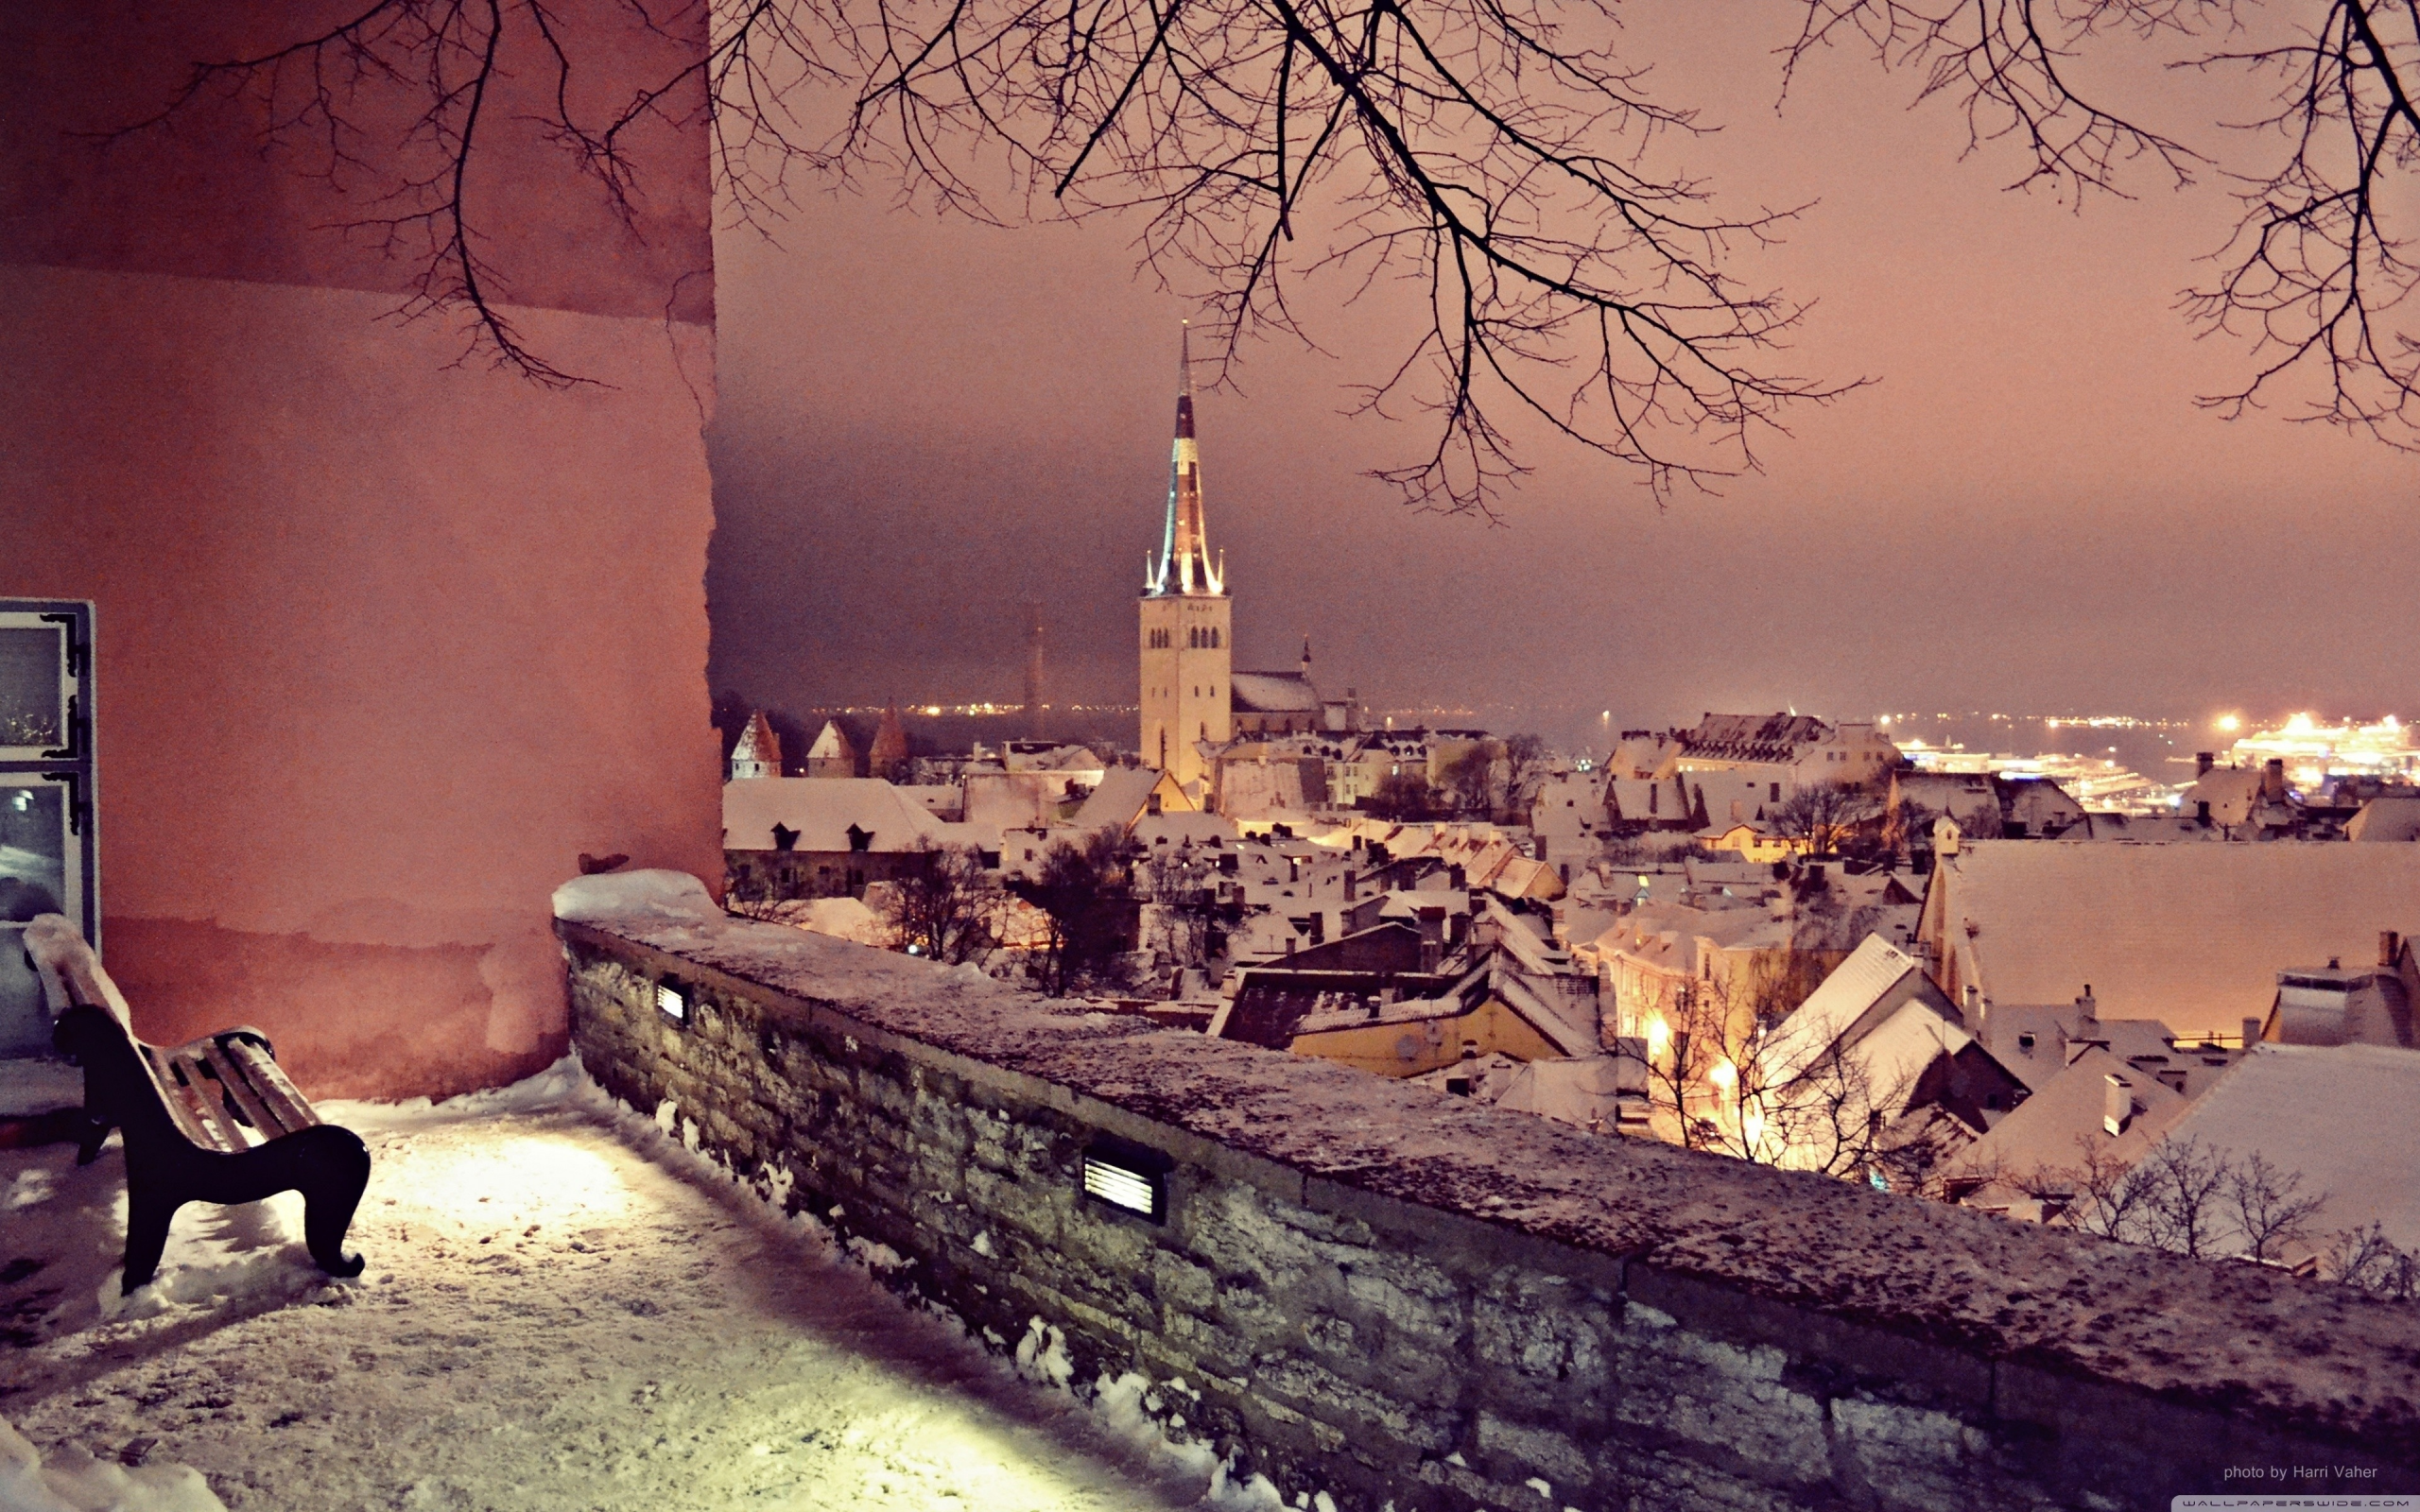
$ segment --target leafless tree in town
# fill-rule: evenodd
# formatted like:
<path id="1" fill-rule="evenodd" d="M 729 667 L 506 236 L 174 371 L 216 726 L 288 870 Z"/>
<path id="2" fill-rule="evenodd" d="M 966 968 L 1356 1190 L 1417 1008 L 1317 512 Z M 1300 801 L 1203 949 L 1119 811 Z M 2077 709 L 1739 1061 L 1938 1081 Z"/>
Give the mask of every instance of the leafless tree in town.
<path id="1" fill-rule="evenodd" d="M 1793 951 L 1762 953 L 1734 975 L 1665 984 L 1650 1003 L 1634 1005 L 1636 1032 L 1620 1038 L 1616 1054 L 1637 1064 L 1647 1091 L 1651 1127 L 1683 1146 L 1883 1185 L 1895 1192 L 1928 1192 L 1938 1167 L 1970 1136 L 1964 1131 L 1905 1110 L 1906 1088 L 1877 1086 L 1863 1065 L 1828 1043 L 1792 1044 L 1773 1033 L 1824 973 L 1821 967 Z"/>
<path id="2" fill-rule="evenodd" d="M 1810 853 L 1819 856 L 1835 854 L 1858 824 L 1873 816 L 1879 806 L 1876 795 L 1868 788 L 1834 782 L 1805 784 L 1768 811 L 1767 818 L 1777 826 L 1783 834 Z"/>
<path id="3" fill-rule="evenodd" d="M 378 187 L 387 206 L 360 223 L 426 267 L 415 307 L 463 315 L 496 359 L 544 384 L 577 382 L 512 327 L 510 272 L 489 262 L 476 163 L 510 128 L 498 103 L 516 76 L 539 77 L 544 133 L 625 210 L 644 198 L 642 137 L 705 126 L 733 213 L 762 225 L 788 211 L 799 175 L 881 173 L 925 200 L 985 220 L 1113 214 L 1138 227 L 1145 261 L 1207 301 L 1231 342 L 1257 329 L 1304 334 L 1292 301 L 1298 281 L 1322 276 L 1348 301 L 1400 285 L 1417 312 L 1359 403 L 1367 412 L 1426 415 L 1430 439 L 1409 462 L 1377 473 L 1419 505 L 1484 512 L 1497 488 L 1523 472 L 1508 427 L 1530 423 L 1637 470 L 1656 490 L 1748 468 L 1787 405 L 1840 390 L 1778 369 L 1777 354 L 1801 308 L 1727 269 L 1733 253 L 1773 240 L 1797 210 L 1717 210 L 1702 181 L 1659 164 L 1658 139 L 1699 132 L 1697 114 L 1651 94 L 1644 67 L 1607 49 L 1608 0 L 1357 0 L 1339 7 L 1290 0 L 632 0 L 642 29 L 692 40 L 691 56 L 624 95 L 599 100 L 580 85 L 604 66 L 601 21 L 578 22 L 555 0 L 357 0 L 340 14 L 198 65 L 154 123 L 241 96 L 279 148 L 307 154 L 322 172 Z M 404 142 L 376 142 L 364 124 L 407 117 Z M 821 116 L 844 101 L 836 131 Z"/>
<path id="4" fill-rule="evenodd" d="M 2231 1165 L 2224 1187 L 2224 1198 L 2236 1229 L 2239 1254 L 2271 1264 L 2281 1262 L 2290 1248 L 2309 1239 L 2309 1224 L 2325 1204 L 2324 1195 L 2300 1195 L 2301 1174 L 2279 1171 L 2256 1151 Z"/>
<path id="5" fill-rule="evenodd" d="M 2381 1225 L 2374 1221 L 2367 1228 L 2337 1233 L 2323 1257 L 2322 1273 L 2331 1279 L 2392 1299 L 2406 1301 L 2420 1299 L 2420 1255 L 2401 1249 L 2387 1237 Z"/>
<path id="6" fill-rule="evenodd" d="M 1732 262 L 1785 232 L 1805 207 L 1724 209 L 1663 149 L 1708 128 L 1691 106 L 1650 90 L 1650 60 L 1620 51 L 1614 0 L 629 0 L 638 29 L 679 44 L 658 75 L 605 98 L 588 86 L 626 29 L 548 0 L 355 0 L 228 56 L 203 60 L 138 130 L 236 99 L 275 148 L 373 203 L 354 226 L 423 269 L 409 309 L 464 318 L 480 352 L 543 384 L 584 381 L 532 346 L 508 318 L 513 272 L 493 263 L 482 155 L 528 119 L 625 213 L 643 202 L 649 135 L 706 129 L 731 214 L 762 226 L 788 212 L 801 176 L 882 175 L 922 199 L 982 219 L 1125 215 L 1157 274 L 1207 301 L 1230 345 L 1259 330 L 1311 336 L 1296 309 L 1306 279 L 1349 301 L 1405 289 L 1414 312 L 1359 402 L 1371 413 L 1426 417 L 1426 440 L 1382 477 L 1417 505 L 1493 515 L 1502 487 L 1523 473 L 1514 432 L 1533 427 L 1631 468 L 1659 493 L 1749 468 L 1792 404 L 1833 398 L 1842 387 L 1788 373 L 1782 349 L 1803 307 L 1733 271 Z M 1805 11 L 1782 86 L 1813 51 L 1849 42 L 1922 74 L 1921 93 L 1962 108 L 1971 147 L 2017 160 L 2017 182 L 2078 198 L 2218 172 L 2237 188 L 2243 216 L 2186 303 L 2191 319 L 2249 348 L 2245 381 L 2203 402 L 2231 417 L 2309 383 L 2302 414 L 2407 447 L 2420 442 L 2410 177 L 2420 153 L 2420 9 L 2394 0 L 2300 0 L 2258 9 L 2221 0 L 1786 0 Z M 2178 49 L 2192 67 L 2240 74 L 2258 104 L 2229 141 L 2188 144 L 2082 84 L 2099 50 Z"/>
<path id="7" fill-rule="evenodd" d="M 886 892 L 878 913 L 896 948 L 947 964 L 980 959 L 997 946 L 997 922 L 1007 896 L 974 850 L 964 847 L 940 845 L 922 837 L 913 850 L 927 858 L 925 865 L 903 875 Z"/>
<path id="8" fill-rule="evenodd" d="M 2073 1166 L 2040 1168 L 2010 1182 L 2044 1204 L 2044 1220 L 2108 1238 L 2196 1256 L 2235 1257 L 2278 1264 L 2311 1239 L 2310 1223 L 2325 1206 L 2325 1194 L 2304 1194 L 2300 1173 L 2283 1172 L 2256 1151 L 2239 1157 L 2214 1150 L 2192 1138 L 2162 1140 L 2133 1162 L 2122 1158 L 2105 1142 L 2085 1134 L 2078 1138 L 2080 1160 Z"/>
<path id="9" fill-rule="evenodd" d="M 2210 274 L 2183 296 L 2184 311 L 2205 333 L 2238 339 L 2252 363 L 2240 384 L 2203 397 L 2202 404 L 2231 419 L 2273 400 L 2290 404 L 2297 418 L 2341 425 L 2406 450 L 2420 444 L 2420 343 L 2411 297 L 2420 279 L 2411 246 L 2420 208 L 2411 178 L 2420 159 L 2420 10 L 2406 0 L 2300 0 L 2263 8 L 2219 0 L 1810 0 L 1789 66 L 1827 44 L 1851 41 L 1923 76 L 1922 93 L 1962 109 L 1970 146 L 2015 157 L 2020 187 L 2043 187 L 2074 199 L 2216 175 L 2232 186 L 2241 209 L 2231 238 L 2208 258 Z M 2190 146 L 2084 80 L 2109 77 L 2094 65 L 2120 47 L 2147 48 L 2177 66 L 2242 79 L 2248 106 Z"/>

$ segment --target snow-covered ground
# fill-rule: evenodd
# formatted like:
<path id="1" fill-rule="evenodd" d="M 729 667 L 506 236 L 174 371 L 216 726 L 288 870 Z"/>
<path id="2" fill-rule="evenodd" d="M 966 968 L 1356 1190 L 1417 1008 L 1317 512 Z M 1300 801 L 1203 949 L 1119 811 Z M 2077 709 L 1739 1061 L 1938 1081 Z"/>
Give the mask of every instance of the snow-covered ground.
<path id="1" fill-rule="evenodd" d="M 158 1280 L 129 1300 L 116 1296 L 125 1194 L 117 1146 L 80 1171 L 66 1145 L 0 1152 L 0 1512 L 210 1512 L 230 1509 L 567 1508 L 698 1512 L 725 1508 L 1103 1509 L 1273 1505 L 1267 1485 L 1231 1486 L 1200 1447 L 1171 1448 L 1150 1422 L 1183 1402 L 1130 1376 L 1083 1407 L 1064 1389 L 1065 1357 L 1039 1332 L 1010 1361 L 971 1343 L 955 1322 L 905 1305 L 805 1219 L 786 1219 L 645 1120 L 618 1111 L 568 1061 L 531 1082 L 441 1106 L 327 1105 L 322 1111 L 370 1142 L 374 1171 L 349 1241 L 370 1263 L 358 1281 L 328 1281 L 302 1253 L 299 1199 L 182 1211 Z"/>

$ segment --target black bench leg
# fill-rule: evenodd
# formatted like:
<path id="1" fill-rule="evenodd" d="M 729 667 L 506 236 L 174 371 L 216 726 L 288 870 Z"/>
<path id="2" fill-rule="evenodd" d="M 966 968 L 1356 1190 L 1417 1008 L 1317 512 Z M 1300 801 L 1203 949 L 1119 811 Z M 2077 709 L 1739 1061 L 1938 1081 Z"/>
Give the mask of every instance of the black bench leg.
<path id="1" fill-rule="evenodd" d="M 151 1280 L 156 1273 L 173 1218 L 182 1202 L 130 1192 L 121 1290 L 125 1296 Z"/>
<path id="2" fill-rule="evenodd" d="M 77 1137 L 78 1151 L 75 1163 L 79 1166 L 89 1165 L 97 1158 L 105 1142 L 114 1125 L 109 1121 L 87 1110 L 80 1114 Z"/>
<path id="3" fill-rule="evenodd" d="M 343 1241 L 367 1183 L 372 1160 L 365 1143 L 350 1130 L 323 1124 L 286 1137 L 302 1145 L 296 1184 L 305 1200 L 305 1240 L 312 1258 L 325 1273 L 343 1278 L 358 1276 L 365 1267 L 363 1256 L 343 1254 Z"/>

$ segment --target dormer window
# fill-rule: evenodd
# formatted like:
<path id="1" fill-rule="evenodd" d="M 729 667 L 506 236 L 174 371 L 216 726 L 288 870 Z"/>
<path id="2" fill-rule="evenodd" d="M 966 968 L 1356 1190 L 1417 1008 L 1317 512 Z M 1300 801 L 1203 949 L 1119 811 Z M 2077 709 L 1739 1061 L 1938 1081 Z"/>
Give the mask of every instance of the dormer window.
<path id="1" fill-rule="evenodd" d="M 852 852 L 864 852 L 870 850 L 872 841 L 874 837 L 874 832 L 865 830 L 853 822 L 844 832 Z"/>

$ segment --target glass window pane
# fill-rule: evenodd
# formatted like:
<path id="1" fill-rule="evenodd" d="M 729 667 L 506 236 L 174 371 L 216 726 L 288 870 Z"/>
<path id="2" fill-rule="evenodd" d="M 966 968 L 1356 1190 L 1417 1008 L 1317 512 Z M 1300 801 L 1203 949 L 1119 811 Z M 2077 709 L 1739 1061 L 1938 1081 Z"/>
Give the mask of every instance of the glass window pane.
<path id="1" fill-rule="evenodd" d="M 49 1050 L 49 1021 L 38 976 L 26 965 L 20 936 L 23 923 L 43 913 L 62 913 L 74 919 L 79 912 L 71 871 L 74 858 L 66 822 L 65 786 L 19 777 L 0 786 L 0 1057 Z"/>
<path id="2" fill-rule="evenodd" d="M 56 625 L 31 626 L 0 624 L 0 748 L 44 748 L 63 746 L 65 695 L 63 649 L 64 628 Z"/>

